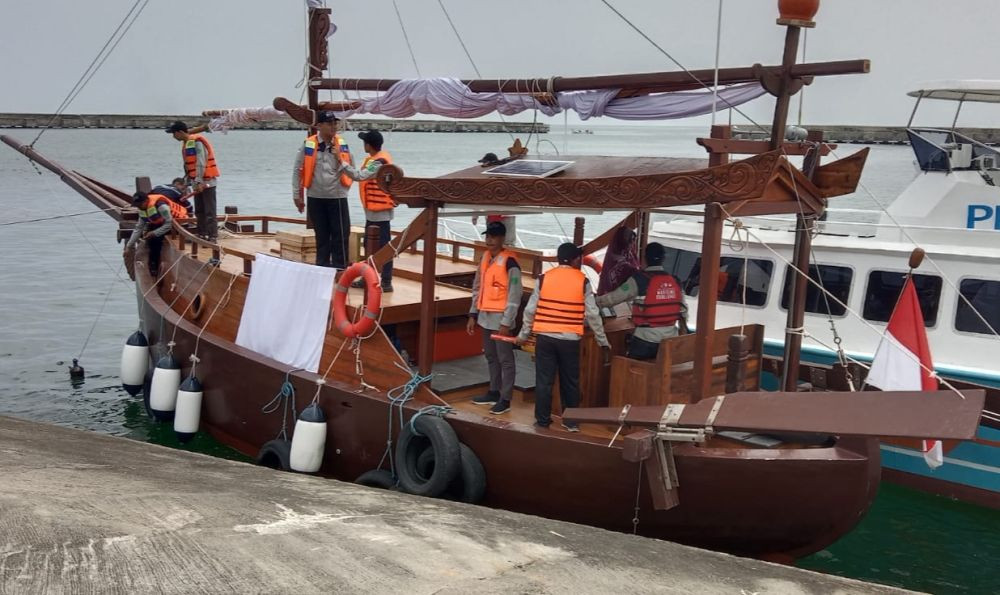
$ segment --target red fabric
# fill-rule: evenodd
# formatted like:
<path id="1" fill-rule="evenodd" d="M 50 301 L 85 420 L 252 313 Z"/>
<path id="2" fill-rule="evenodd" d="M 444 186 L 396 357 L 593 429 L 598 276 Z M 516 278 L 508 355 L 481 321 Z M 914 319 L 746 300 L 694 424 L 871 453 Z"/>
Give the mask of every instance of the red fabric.
<path id="1" fill-rule="evenodd" d="M 600 275 L 597 291 L 597 295 L 602 295 L 612 291 L 621 285 L 639 269 L 639 261 L 635 239 L 636 235 L 632 229 L 625 227 L 620 227 L 609 245 L 604 257 L 603 268 Z"/>
<path id="2" fill-rule="evenodd" d="M 887 331 L 901 344 L 918 357 L 921 364 L 921 386 L 923 390 L 939 390 L 938 380 L 932 376 L 930 372 L 933 368 L 933 362 L 928 343 L 925 326 L 919 302 L 912 279 L 908 276 L 902 291 L 888 323 Z"/>

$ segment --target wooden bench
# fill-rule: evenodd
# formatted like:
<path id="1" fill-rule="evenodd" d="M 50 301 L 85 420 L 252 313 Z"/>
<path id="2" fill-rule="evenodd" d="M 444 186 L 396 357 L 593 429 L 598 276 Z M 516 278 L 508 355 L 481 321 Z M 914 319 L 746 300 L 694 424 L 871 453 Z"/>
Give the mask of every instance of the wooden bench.
<path id="1" fill-rule="evenodd" d="M 657 358 L 651 361 L 642 361 L 620 356 L 612 357 L 609 406 L 622 408 L 625 404 L 640 405 L 657 405 L 692 402 L 692 390 L 695 349 L 695 334 L 689 334 L 664 340 L 660 345 Z M 740 326 L 715 330 L 712 342 L 713 359 L 711 393 L 723 395 L 726 391 L 729 337 L 740 334 Z M 746 325 L 742 332 L 748 338 L 749 355 L 744 365 L 744 375 L 743 390 L 755 390 L 759 388 L 763 340 L 763 325 Z"/>

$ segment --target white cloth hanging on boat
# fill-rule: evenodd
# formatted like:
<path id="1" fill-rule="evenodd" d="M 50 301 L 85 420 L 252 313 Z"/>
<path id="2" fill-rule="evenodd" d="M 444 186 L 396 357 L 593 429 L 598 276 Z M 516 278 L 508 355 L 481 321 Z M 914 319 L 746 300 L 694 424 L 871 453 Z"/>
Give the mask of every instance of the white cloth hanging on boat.
<path id="1" fill-rule="evenodd" d="M 237 335 L 236 344 L 294 367 L 317 373 L 326 332 L 336 269 L 289 261 L 258 253 L 256 256 Z"/>
<path id="2" fill-rule="evenodd" d="M 573 110 L 583 119 L 604 116 L 627 120 L 654 120 L 683 118 L 711 113 L 714 93 L 710 90 L 686 91 L 663 93 L 617 99 L 618 89 L 565 92 L 556 94 L 557 105 L 548 105 L 540 102 L 528 92 L 542 93 L 544 89 L 527 90 L 522 94 L 491 92 L 479 93 L 471 91 L 466 84 L 455 78 L 401 79 L 384 92 L 374 97 L 360 98 L 360 105 L 355 109 L 336 112 L 342 117 L 363 113 L 405 118 L 419 113 L 440 115 L 455 118 L 477 118 L 496 111 L 504 115 L 512 115 L 528 110 L 537 110 L 550 117 L 564 110 Z M 723 109 L 744 103 L 764 94 L 764 89 L 758 83 L 747 83 L 720 88 L 718 95 L 718 104 Z"/>
<path id="3" fill-rule="evenodd" d="M 236 108 L 227 110 L 226 113 L 211 119 L 208 125 L 209 129 L 214 132 L 221 132 L 225 133 L 231 128 L 253 123 L 275 120 L 285 117 L 286 113 L 269 106 L 258 108 Z"/>

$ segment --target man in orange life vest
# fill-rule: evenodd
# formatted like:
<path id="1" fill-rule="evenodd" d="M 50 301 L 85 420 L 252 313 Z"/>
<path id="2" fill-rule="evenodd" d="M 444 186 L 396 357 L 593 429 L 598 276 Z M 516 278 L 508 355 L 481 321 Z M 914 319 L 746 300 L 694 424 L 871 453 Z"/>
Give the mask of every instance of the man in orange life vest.
<path id="1" fill-rule="evenodd" d="M 316 265 L 342 269 L 347 267 L 347 255 L 350 230 L 350 217 L 347 195 L 353 180 L 364 180 L 373 176 L 375 172 L 355 170 L 348 146 L 337 132 L 338 119 L 332 111 L 323 111 L 317 115 L 317 134 L 308 137 L 300 148 L 293 169 L 293 201 L 300 214 L 305 210 L 315 229 L 317 259 Z"/>
<path id="2" fill-rule="evenodd" d="M 390 241 L 390 227 L 394 212 L 395 203 L 390 196 L 378 186 L 375 180 L 368 179 L 360 182 L 359 187 L 361 201 L 366 217 L 365 228 L 375 226 L 379 228 L 379 249 Z M 376 130 L 372 129 L 357 135 L 364 143 L 364 149 L 367 154 L 360 169 L 373 175 L 383 165 L 392 163 L 391 155 L 382 149 L 384 141 L 382 134 Z M 392 259 L 383 266 L 381 273 L 381 282 L 383 293 L 392 292 Z M 365 283 L 360 279 L 351 286 L 360 287 Z"/>
<path id="3" fill-rule="evenodd" d="M 165 130 L 182 143 L 182 157 L 186 179 L 195 192 L 194 200 L 198 235 L 207 240 L 216 241 L 218 234 L 216 185 L 220 174 L 212 146 L 203 135 L 190 132 L 187 125 L 181 121 L 176 121 Z"/>
<path id="4" fill-rule="evenodd" d="M 655 242 L 647 245 L 645 251 L 645 269 L 635 273 L 612 291 L 596 298 L 598 307 L 609 307 L 631 300 L 632 318 L 635 328 L 629 340 L 626 355 L 631 358 L 641 360 L 655 359 L 662 340 L 678 335 L 679 330 L 687 332 L 686 320 L 687 311 L 682 290 L 676 278 L 663 270 L 664 246 Z"/>
<path id="5" fill-rule="evenodd" d="M 491 222 L 484 233 L 487 248 L 475 276 L 472 289 L 472 303 L 467 324 L 467 333 L 473 335 L 476 323 L 482 328 L 483 351 L 489 368 L 490 384 L 487 394 L 474 397 L 472 403 L 493 406 L 489 411 L 493 414 L 503 414 L 509 410 L 515 379 L 514 345 L 508 342 L 494 340 L 489 337 L 494 333 L 504 336 L 510 336 L 521 301 L 523 293 L 520 268 L 513 253 L 504 248 L 507 230 L 502 222 Z"/>
<path id="6" fill-rule="evenodd" d="M 141 240 L 146 243 L 148 254 L 148 266 L 150 274 L 154 277 L 158 276 L 158 272 L 163 238 L 170 230 L 173 218 L 187 212 L 181 206 L 158 194 L 138 192 L 132 196 L 132 205 L 139 211 L 139 218 L 123 251 L 123 257 L 127 258 L 128 253 Z"/>
<path id="7" fill-rule="evenodd" d="M 604 331 L 601 316 L 588 280 L 580 268 L 583 250 L 571 243 L 563 243 L 557 250 L 558 267 L 548 271 L 539 279 L 536 289 L 524 311 L 521 330 L 517 339 L 517 344 L 524 344 L 532 332 L 537 335 L 536 351 L 535 424 L 539 427 L 548 427 L 551 422 L 551 393 L 557 371 L 559 377 L 560 397 L 563 408 L 576 407 L 580 403 L 579 380 L 579 343 L 584 333 L 584 319 L 592 330 L 596 340 L 604 352 L 605 366 L 610 362 L 610 346 Z M 562 426 L 572 432 L 580 431 L 577 423 L 563 421 Z"/>

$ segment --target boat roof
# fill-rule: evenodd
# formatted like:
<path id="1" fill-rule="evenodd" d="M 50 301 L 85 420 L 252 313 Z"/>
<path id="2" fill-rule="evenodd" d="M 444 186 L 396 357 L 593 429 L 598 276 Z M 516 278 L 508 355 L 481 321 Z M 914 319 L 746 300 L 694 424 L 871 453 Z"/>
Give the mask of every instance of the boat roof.
<path id="1" fill-rule="evenodd" d="M 923 83 L 920 87 L 907 94 L 912 97 L 958 101 L 994 103 L 1000 103 L 1000 80 L 976 79 L 956 80 L 942 80 Z"/>

